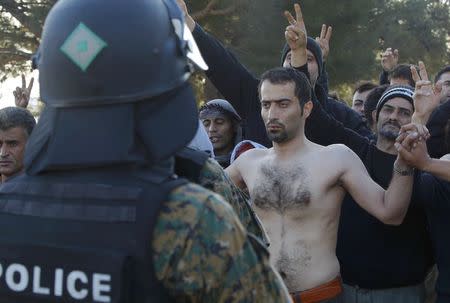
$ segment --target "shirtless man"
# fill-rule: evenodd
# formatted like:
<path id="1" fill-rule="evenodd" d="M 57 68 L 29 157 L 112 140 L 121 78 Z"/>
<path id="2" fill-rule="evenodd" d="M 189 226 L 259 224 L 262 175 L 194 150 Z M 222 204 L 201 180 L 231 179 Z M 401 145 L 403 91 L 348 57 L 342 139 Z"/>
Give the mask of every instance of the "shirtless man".
<path id="1" fill-rule="evenodd" d="M 335 254 L 337 233 L 341 203 L 346 191 L 366 210 L 386 224 L 400 224 L 405 216 L 410 199 L 413 181 L 412 170 L 398 157 L 391 184 L 386 192 L 371 179 L 359 157 L 344 145 L 337 144 L 324 147 L 309 141 L 304 134 L 305 121 L 312 109 L 311 88 L 305 75 L 295 69 L 277 68 L 267 71 L 262 77 L 259 88 L 261 107 L 261 115 L 266 127 L 267 134 L 273 143 L 273 147 L 269 149 L 253 149 L 243 154 L 226 170 L 238 187 L 248 189 L 256 211 L 268 233 L 271 244 L 269 248 L 272 264 L 278 269 L 294 299 L 301 298 L 304 303 L 308 294 L 322 290 L 324 284 L 332 286 L 333 292 L 325 293 L 316 302 L 338 297 L 342 290 L 339 277 L 340 267 Z M 409 146 L 410 142 L 405 142 L 403 146 Z"/>

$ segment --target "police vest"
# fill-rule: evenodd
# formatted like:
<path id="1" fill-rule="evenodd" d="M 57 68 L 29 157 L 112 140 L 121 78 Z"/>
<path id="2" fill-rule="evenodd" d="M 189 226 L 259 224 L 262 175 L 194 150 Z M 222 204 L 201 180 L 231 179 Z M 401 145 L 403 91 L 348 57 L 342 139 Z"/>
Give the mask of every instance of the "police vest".
<path id="1" fill-rule="evenodd" d="M 2 231 L 0 235 L 0 302 L 34 303 L 73 302 L 129 303 L 136 302 L 172 302 L 168 295 L 156 277 L 154 271 L 152 247 L 153 230 L 161 206 L 170 191 L 187 182 L 183 180 L 171 180 L 156 184 L 137 176 L 133 177 L 127 175 L 127 171 L 98 170 L 88 171 L 49 173 L 38 177 L 22 176 L 0 185 L 0 225 Z M 144 176 L 146 172 L 140 172 L 139 176 Z"/>

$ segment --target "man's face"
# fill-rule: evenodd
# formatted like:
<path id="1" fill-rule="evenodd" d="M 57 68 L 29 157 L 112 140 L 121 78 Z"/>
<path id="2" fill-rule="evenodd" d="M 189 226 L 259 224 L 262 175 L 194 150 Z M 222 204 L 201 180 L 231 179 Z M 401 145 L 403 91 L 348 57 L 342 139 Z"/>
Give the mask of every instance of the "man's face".
<path id="1" fill-rule="evenodd" d="M 270 81 L 266 80 L 261 84 L 261 115 L 266 127 L 267 134 L 270 140 L 277 143 L 281 143 L 289 141 L 296 136 L 303 130 L 304 120 L 298 98 L 295 95 L 295 86 L 294 82 L 290 82 L 283 84 L 272 84 Z"/>
<path id="2" fill-rule="evenodd" d="M 234 144 L 234 138 L 236 131 L 234 126 L 231 120 L 225 115 L 221 113 L 212 113 L 201 120 L 207 132 L 209 138 L 213 146 L 215 155 L 219 156 L 221 155 L 225 155 L 232 151 Z"/>
<path id="3" fill-rule="evenodd" d="M 399 133 L 401 126 L 405 125 L 411 122 L 411 118 L 413 113 L 413 107 L 411 103 L 407 100 L 399 97 L 395 97 L 387 101 L 383 106 L 380 111 L 377 123 L 377 132 L 379 136 L 389 140 L 394 141 L 397 137 Z"/>
<path id="4" fill-rule="evenodd" d="M 367 97 L 371 90 L 370 90 L 359 93 L 357 90 L 353 96 L 352 103 L 352 109 L 359 113 L 362 116 L 364 116 L 364 105 L 366 101 Z"/>
<path id="5" fill-rule="evenodd" d="M 24 128 L 20 127 L 15 127 L 5 130 L 0 130 L 0 173 L 3 178 L 7 178 L 16 174 L 23 170 L 23 162 L 24 152 L 28 136 Z"/>
<path id="6" fill-rule="evenodd" d="M 450 99 L 450 72 L 447 72 L 442 74 L 437 82 L 438 83 L 442 84 L 442 90 L 440 96 L 440 100 L 441 104 L 445 102 Z"/>
<path id="7" fill-rule="evenodd" d="M 311 51 L 307 49 L 307 61 L 308 71 L 310 75 L 310 78 L 311 86 L 314 87 L 319 75 L 319 69 L 318 64 L 315 57 Z M 291 67 L 291 52 L 290 50 L 287 54 L 285 59 L 282 66 L 286 68 Z"/>

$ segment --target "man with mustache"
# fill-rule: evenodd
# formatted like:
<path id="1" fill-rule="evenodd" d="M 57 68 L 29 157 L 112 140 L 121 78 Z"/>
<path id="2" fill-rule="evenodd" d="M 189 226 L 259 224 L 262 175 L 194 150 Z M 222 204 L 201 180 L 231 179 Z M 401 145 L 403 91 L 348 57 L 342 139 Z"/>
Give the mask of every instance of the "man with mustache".
<path id="1" fill-rule="evenodd" d="M 358 204 L 382 222 L 395 225 L 400 224 L 407 210 L 412 188 L 412 169 L 404 164 L 402 158 L 397 158 L 391 184 L 386 192 L 370 178 L 360 159 L 348 148 L 343 145 L 322 146 L 307 140 L 304 132 L 305 122 L 312 110 L 311 87 L 305 75 L 291 68 L 276 68 L 263 73 L 259 87 L 261 107 L 261 115 L 273 147 L 269 149 L 253 149 L 243 154 L 226 169 L 234 183 L 241 188 L 248 189 L 256 211 L 267 230 L 270 242 L 271 261 L 283 278 L 295 302 L 341 302 L 342 287 L 339 275 L 339 264 L 335 252 L 341 202 L 346 192 L 350 193 Z M 389 133 L 395 124 L 385 119 L 385 132 Z M 306 50 L 301 61 L 303 70 L 306 70 Z"/>
<path id="2" fill-rule="evenodd" d="M 414 189 L 410 205 L 403 222 L 398 226 L 386 226 L 354 202 L 354 197 L 347 195 L 343 201 L 339 227 L 336 253 L 339 259 L 344 286 L 344 302 L 354 303 L 367 302 L 380 303 L 385 302 L 418 303 L 424 302 L 425 293 L 424 280 L 433 263 L 431 242 L 427 229 L 427 222 L 424 208 L 416 192 L 417 174 L 414 181 Z M 376 124 L 377 138 L 376 142 L 371 142 L 345 127 L 338 121 L 326 113 L 319 103 L 314 101 L 314 108 L 308 119 L 310 125 L 308 135 L 311 140 L 323 145 L 342 143 L 346 145 L 357 154 L 364 164 L 371 178 L 385 189 L 391 183 L 391 171 L 398 156 L 395 141 L 401 126 L 410 123 L 414 111 L 413 100 L 414 90 L 408 86 L 391 86 L 383 94 L 377 104 L 374 119 Z M 419 63 L 420 70 L 424 72 L 424 64 Z"/>
<path id="3" fill-rule="evenodd" d="M 221 99 L 215 99 L 208 102 L 199 109 L 199 118 L 203 124 L 203 125 L 214 148 L 214 159 L 224 168 L 228 167 L 230 163 L 230 159 L 234 146 L 242 140 L 241 118 L 232 105 L 228 101 Z"/>

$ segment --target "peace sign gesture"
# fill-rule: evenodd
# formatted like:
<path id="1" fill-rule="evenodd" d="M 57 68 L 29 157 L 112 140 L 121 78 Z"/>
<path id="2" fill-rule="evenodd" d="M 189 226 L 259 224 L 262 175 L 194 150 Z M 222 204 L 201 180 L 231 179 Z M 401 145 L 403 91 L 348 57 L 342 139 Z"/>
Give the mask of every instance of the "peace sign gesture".
<path id="1" fill-rule="evenodd" d="M 29 102 L 31 91 L 33 86 L 34 78 L 32 77 L 28 86 L 27 88 L 26 83 L 25 76 L 26 75 L 22 74 L 22 87 L 16 87 L 16 90 L 12 92 L 15 98 L 15 105 L 18 107 L 27 108 Z"/>
<path id="2" fill-rule="evenodd" d="M 295 2 L 294 7 L 296 15 L 295 19 L 289 11 L 285 11 L 284 14 L 286 18 L 290 25 L 286 27 L 285 34 L 286 41 L 290 47 L 292 51 L 298 50 L 302 50 L 302 49 L 306 50 L 307 36 L 306 28 L 304 22 L 301 9 L 299 4 Z"/>
<path id="3" fill-rule="evenodd" d="M 426 124 L 429 116 L 433 111 L 439 104 L 439 96 L 441 88 L 437 86 L 433 89 L 431 81 L 429 80 L 425 65 L 422 61 L 419 61 L 419 73 L 414 66 L 411 66 L 412 77 L 415 82 L 415 89 L 413 97 L 415 110 L 413 120 L 420 118 L 420 123 Z"/>
<path id="4" fill-rule="evenodd" d="M 322 51 L 322 58 L 324 62 L 325 62 L 330 50 L 329 46 L 329 42 L 332 34 L 332 27 L 330 26 L 327 27 L 326 24 L 323 24 L 321 30 L 320 37 L 316 37 L 315 39 L 316 41 L 319 45 Z"/>

